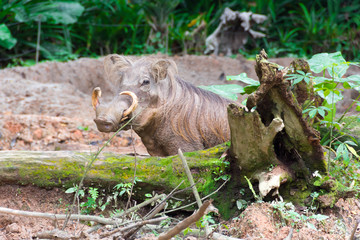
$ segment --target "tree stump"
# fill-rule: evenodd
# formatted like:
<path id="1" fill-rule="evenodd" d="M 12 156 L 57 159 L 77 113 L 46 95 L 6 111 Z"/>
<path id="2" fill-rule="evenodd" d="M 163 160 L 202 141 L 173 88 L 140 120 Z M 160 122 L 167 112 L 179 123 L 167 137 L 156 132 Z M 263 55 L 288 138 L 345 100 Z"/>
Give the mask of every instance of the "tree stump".
<path id="1" fill-rule="evenodd" d="M 260 82 L 259 88 L 247 98 L 247 110 L 233 104 L 229 106 L 228 110 L 229 122 L 231 133 L 231 140 L 230 155 L 241 171 L 241 175 L 253 178 L 259 180 L 260 188 L 260 195 L 265 196 L 274 188 L 276 193 L 281 183 L 292 180 L 305 179 L 305 185 L 313 172 L 318 171 L 321 173 L 326 173 L 326 163 L 318 132 L 308 125 L 306 121 L 302 116 L 302 110 L 290 88 L 290 84 L 284 77 L 287 73 L 287 69 L 282 69 L 276 64 L 268 62 L 266 53 L 263 49 L 260 54 L 256 56 L 256 62 L 255 69 Z"/>

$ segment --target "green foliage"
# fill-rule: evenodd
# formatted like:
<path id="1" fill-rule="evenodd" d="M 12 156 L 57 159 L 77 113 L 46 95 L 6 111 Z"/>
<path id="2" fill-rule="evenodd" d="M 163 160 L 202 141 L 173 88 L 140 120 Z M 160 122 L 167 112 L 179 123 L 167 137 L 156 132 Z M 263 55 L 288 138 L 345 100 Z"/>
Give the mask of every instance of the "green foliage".
<path id="1" fill-rule="evenodd" d="M 5 24 L 0 24 L 0 46 L 1 46 L 8 49 L 12 49 L 15 45 L 17 41 L 11 34 L 10 30 L 8 28 Z"/>
<path id="2" fill-rule="evenodd" d="M 293 81 L 293 86 L 304 79 L 307 84 L 312 84 L 315 92 L 324 99 L 320 106 L 316 106 L 312 101 L 303 112 L 309 119 L 316 119 L 319 115 L 322 119 L 313 123 L 313 126 L 318 129 L 325 127 L 328 130 L 322 135 L 321 143 L 326 146 L 329 150 L 327 154 L 329 170 L 330 174 L 337 178 L 345 186 L 359 187 L 360 183 L 358 179 L 360 175 L 356 169 L 359 169 L 360 164 L 359 159 L 357 139 L 348 134 L 345 130 L 349 123 L 343 123 L 342 120 L 347 112 L 337 118 L 336 110 L 336 103 L 343 99 L 342 92 L 346 89 L 358 89 L 360 86 L 360 75 L 352 75 L 345 78 L 344 76 L 350 65 L 358 66 L 358 63 L 347 62 L 339 51 L 334 53 L 322 53 L 314 55 L 308 62 L 311 70 L 315 73 L 322 73 L 322 76 L 314 76 L 300 72 L 292 75 L 288 79 Z M 335 158 L 331 159 L 331 152 L 335 154 Z M 352 105 L 357 104 L 357 99 L 353 101 Z M 355 118 L 359 119 L 359 113 Z"/>
<path id="3" fill-rule="evenodd" d="M 131 188 L 133 184 L 131 183 L 120 183 L 115 186 L 111 192 L 107 193 L 103 190 L 100 192 L 98 188 L 91 187 L 80 189 L 78 193 L 78 200 L 81 213 L 86 214 L 91 214 L 96 210 L 105 211 L 107 207 L 111 207 L 113 210 L 117 210 L 118 201 L 121 197 L 125 201 L 129 195 L 130 197 Z M 66 190 L 65 193 L 76 193 L 78 190 L 78 186 L 74 186 Z M 142 180 L 136 179 L 134 183 L 141 181 Z"/>
<path id="4" fill-rule="evenodd" d="M 251 179 L 248 179 L 245 175 L 244 177 L 246 180 L 248 184 L 249 188 L 251 191 L 256 201 L 262 201 L 261 197 L 257 195 L 250 180 Z"/>
<path id="5" fill-rule="evenodd" d="M 82 56 L 94 56 L 112 53 L 137 54 L 160 52 L 177 53 L 183 52 L 194 53 L 202 53 L 205 48 L 204 43 L 194 47 L 189 45 L 187 50 L 184 42 L 189 40 L 197 42 L 205 40 L 194 39 L 188 34 L 205 22 L 205 32 L 203 36 L 208 35 L 215 30 L 220 20 L 219 18 L 226 7 L 241 11 L 251 11 L 268 16 L 268 20 L 265 24 L 267 37 L 262 39 L 250 40 L 240 53 L 248 57 L 254 56 L 261 48 L 265 48 L 270 56 L 278 57 L 287 55 L 298 56 L 302 57 L 324 51 L 342 51 L 347 58 L 358 60 L 360 55 L 359 27 L 360 23 L 360 3 L 336 0 L 320 1 L 302 1 L 295 3 L 290 0 L 258 0 L 250 2 L 245 0 L 235 1 L 199 1 L 179 0 L 175 1 L 157 0 L 146 1 L 140 0 L 133 1 L 119 0 L 77 0 L 73 1 L 65 0 L 44 1 L 40 0 L 14 0 L 0 2 L 0 51 L 2 66 L 6 66 L 12 58 L 21 57 L 25 59 L 34 58 L 37 43 L 40 43 L 40 59 L 63 60 L 73 59 Z"/>
<path id="6" fill-rule="evenodd" d="M 231 176 L 228 174 L 225 173 L 229 170 L 230 164 L 231 163 L 227 161 L 223 161 L 220 166 L 216 167 L 214 171 L 213 172 L 216 177 L 215 176 L 214 180 L 217 181 L 221 179 L 221 180 L 225 181 L 229 180 Z"/>
<path id="7" fill-rule="evenodd" d="M 226 80 L 231 81 L 238 81 L 243 83 L 247 85 L 248 86 L 243 87 L 237 84 L 216 85 L 204 86 L 199 86 L 199 87 L 215 93 L 223 97 L 236 101 L 238 98 L 237 94 L 249 94 L 255 91 L 260 85 L 259 81 L 257 81 L 248 77 L 246 73 L 241 73 L 241 74 L 234 76 L 226 76 Z"/>
<path id="8" fill-rule="evenodd" d="M 278 213 L 285 227 L 288 223 L 289 224 L 293 227 L 300 228 L 305 225 L 306 226 L 315 230 L 317 230 L 315 226 L 311 221 L 313 219 L 317 221 L 317 222 L 321 222 L 327 219 L 329 217 L 321 214 L 312 214 L 308 211 L 306 215 L 297 212 L 294 205 L 292 203 L 282 202 L 274 202 L 271 204 L 274 209 L 274 213 Z"/>

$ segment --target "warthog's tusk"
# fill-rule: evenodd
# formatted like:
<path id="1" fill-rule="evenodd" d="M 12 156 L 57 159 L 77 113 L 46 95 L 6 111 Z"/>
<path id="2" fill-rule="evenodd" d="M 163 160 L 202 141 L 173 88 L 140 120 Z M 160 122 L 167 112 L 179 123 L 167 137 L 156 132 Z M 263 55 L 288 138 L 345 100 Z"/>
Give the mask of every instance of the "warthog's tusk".
<path id="1" fill-rule="evenodd" d="M 100 87 L 97 87 L 93 89 L 92 96 L 92 105 L 94 109 L 95 111 L 97 106 L 98 105 L 100 104 L 99 99 L 101 96 L 101 91 Z"/>
<path id="2" fill-rule="evenodd" d="M 128 109 L 124 111 L 123 115 L 123 119 L 121 120 L 124 120 L 126 116 L 127 116 L 131 113 L 137 108 L 138 104 L 138 99 L 135 93 L 134 93 L 130 91 L 124 91 L 119 94 L 121 95 L 127 95 L 131 96 L 133 101 L 131 105 Z"/>

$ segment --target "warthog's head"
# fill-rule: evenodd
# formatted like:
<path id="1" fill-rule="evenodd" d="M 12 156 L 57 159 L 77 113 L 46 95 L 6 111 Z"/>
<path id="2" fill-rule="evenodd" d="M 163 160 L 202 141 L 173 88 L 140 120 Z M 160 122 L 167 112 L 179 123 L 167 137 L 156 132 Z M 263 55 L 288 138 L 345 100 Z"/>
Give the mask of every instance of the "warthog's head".
<path id="1" fill-rule="evenodd" d="M 175 63 L 170 60 L 150 58 L 141 59 L 132 63 L 130 59 L 114 54 L 107 56 L 104 60 L 104 66 L 105 72 L 108 78 L 117 88 L 116 95 L 110 103 L 100 103 L 101 91 L 99 87 L 94 88 L 92 95 L 92 104 L 96 114 L 95 122 L 99 131 L 104 132 L 115 132 L 129 119 L 136 116 L 132 123 L 135 130 L 144 126 L 153 116 L 157 109 L 165 100 L 172 88 L 172 81 L 169 80 L 173 72 L 177 72 Z M 128 125 L 123 129 L 129 129 Z M 168 81 L 163 80 L 168 79 Z"/>

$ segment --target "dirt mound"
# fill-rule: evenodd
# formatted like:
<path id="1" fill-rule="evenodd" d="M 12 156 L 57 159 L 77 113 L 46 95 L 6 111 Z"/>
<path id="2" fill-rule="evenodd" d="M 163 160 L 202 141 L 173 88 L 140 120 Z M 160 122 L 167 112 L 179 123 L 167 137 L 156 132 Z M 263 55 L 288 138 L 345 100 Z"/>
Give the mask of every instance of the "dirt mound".
<path id="1" fill-rule="evenodd" d="M 354 227 L 356 220 L 355 216 L 359 216 L 360 210 L 355 203 L 358 199 L 340 199 L 336 204 L 336 208 L 332 210 L 328 209 L 325 215 L 330 216 L 326 219 L 321 221 L 314 218 L 308 218 L 310 215 L 299 208 L 287 215 L 286 210 L 279 211 L 269 203 L 255 203 L 250 206 L 237 218 L 228 223 L 229 233 L 230 236 L 245 239 L 265 239 L 272 240 L 285 239 L 293 228 L 292 238 L 288 239 L 299 240 L 306 239 L 306 240 L 329 239 L 348 239 Z M 358 232 L 360 231 L 359 227 Z"/>
<path id="2" fill-rule="evenodd" d="M 0 150 L 35 150 L 50 151 L 63 150 L 95 152 L 110 138 L 111 134 L 98 132 L 91 119 L 46 116 L 40 115 L 14 115 L 9 113 L 4 115 L 0 115 Z M 133 142 L 137 153 L 142 155 L 147 154 L 146 150 L 138 136 L 128 131 L 125 132 L 120 132 L 115 136 L 110 144 L 105 150 L 108 151 L 127 154 L 128 153 L 133 153 Z"/>

